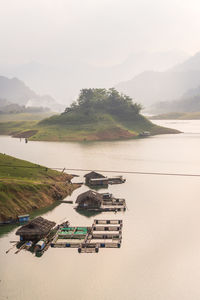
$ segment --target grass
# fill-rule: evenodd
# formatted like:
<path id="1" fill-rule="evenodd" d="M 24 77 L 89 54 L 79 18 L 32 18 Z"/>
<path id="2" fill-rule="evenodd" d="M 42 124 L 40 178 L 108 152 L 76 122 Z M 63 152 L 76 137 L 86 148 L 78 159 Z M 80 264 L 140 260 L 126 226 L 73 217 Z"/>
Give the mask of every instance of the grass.
<path id="1" fill-rule="evenodd" d="M 29 137 L 29 140 L 42 141 L 83 141 L 108 140 L 134 138 L 138 136 L 142 131 L 150 131 L 151 134 L 178 133 L 178 131 L 174 130 L 167 129 L 156 125 L 151 122 L 144 117 L 139 115 L 134 119 L 130 120 L 122 119 L 115 117 L 115 118 L 108 114 L 99 114 L 94 121 L 90 121 L 90 123 L 82 123 L 78 121 L 78 118 L 76 123 L 69 123 L 71 122 L 63 123 L 65 121 L 54 123 L 31 121 L 10 122 L 4 123 L 0 123 L 0 134 L 9 135 L 20 137 L 25 137 L 27 132 L 27 137 Z M 30 138 L 28 135 L 28 131 L 35 130 L 34 134 Z"/>
<path id="2" fill-rule="evenodd" d="M 66 174 L 38 165 L 3 154 L 0 154 L 0 220 L 5 220 L 11 218 L 16 218 L 17 215 L 25 213 L 29 213 L 33 210 L 49 206 L 57 200 L 61 199 L 72 193 L 73 190 L 78 187 L 78 185 L 69 183 L 72 177 L 71 175 Z"/>
<path id="3" fill-rule="evenodd" d="M 31 163 L 24 160 L 22 160 L 3 154 L 0 153 L 0 179 L 6 178 L 12 181 L 12 179 L 13 179 L 21 181 L 25 180 L 34 181 L 39 181 L 60 175 L 60 173 L 56 171 L 49 169 L 46 168 L 46 167 Z"/>

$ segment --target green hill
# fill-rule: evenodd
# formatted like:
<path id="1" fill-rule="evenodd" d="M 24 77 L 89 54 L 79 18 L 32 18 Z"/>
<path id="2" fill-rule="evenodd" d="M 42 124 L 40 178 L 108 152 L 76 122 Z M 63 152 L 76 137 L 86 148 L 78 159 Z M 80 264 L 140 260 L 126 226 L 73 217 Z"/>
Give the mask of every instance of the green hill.
<path id="1" fill-rule="evenodd" d="M 28 136 L 31 140 L 62 141 L 84 141 L 107 140 L 137 138 L 142 131 L 149 131 L 152 135 L 156 134 L 173 133 L 178 133 L 177 130 L 161 127 L 154 124 L 140 114 L 141 109 L 141 105 L 133 102 L 131 98 L 125 95 L 120 94 L 114 89 L 104 90 L 106 89 L 82 89 L 78 100 L 69 107 L 67 107 L 63 113 L 43 120 L 39 122 L 18 122 L 0 123 L 0 134 L 11 134 L 17 137 L 24 137 Z"/>
<path id="2" fill-rule="evenodd" d="M 36 209 L 46 207 L 52 204 L 57 200 L 60 200 L 70 194 L 80 185 L 70 183 L 72 176 L 67 174 L 55 171 L 42 166 L 38 165 L 3 154 L 0 154 L 0 221 L 15 218 L 19 215 L 25 213 L 29 213 Z"/>

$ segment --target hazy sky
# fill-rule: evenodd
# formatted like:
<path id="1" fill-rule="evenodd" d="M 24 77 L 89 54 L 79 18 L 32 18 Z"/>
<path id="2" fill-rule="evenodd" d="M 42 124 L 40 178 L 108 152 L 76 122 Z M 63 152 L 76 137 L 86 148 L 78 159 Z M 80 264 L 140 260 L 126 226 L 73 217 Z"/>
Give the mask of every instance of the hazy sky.
<path id="1" fill-rule="evenodd" d="M 119 62 L 132 52 L 144 51 L 157 51 L 180 50 L 193 54 L 200 50 L 200 0 L 0 0 L 0 63 L 22 63 L 34 60 L 43 63 L 59 64 L 73 58 L 77 58 L 97 64 L 110 64 Z"/>

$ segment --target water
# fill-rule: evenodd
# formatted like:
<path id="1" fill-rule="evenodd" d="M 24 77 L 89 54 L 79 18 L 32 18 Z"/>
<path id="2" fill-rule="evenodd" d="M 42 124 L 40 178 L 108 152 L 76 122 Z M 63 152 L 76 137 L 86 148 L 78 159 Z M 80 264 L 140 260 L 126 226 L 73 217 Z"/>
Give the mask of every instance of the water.
<path id="1" fill-rule="evenodd" d="M 122 197 L 126 198 L 128 209 L 125 213 L 102 213 L 99 218 L 122 218 L 124 223 L 122 245 L 121 249 L 100 249 L 99 254 L 78 254 L 77 249 L 55 249 L 51 248 L 40 258 L 36 258 L 30 253 L 23 251 L 16 255 L 11 250 L 8 254 L 4 253 L 11 245 L 9 241 L 18 239 L 15 235 L 16 228 L 0 237 L 0 299 L 18 300 L 31 299 L 36 299 L 105 300 L 138 299 L 136 300 L 200 299 L 199 279 L 200 275 L 200 182 L 200 177 L 184 177 L 133 175 L 125 175 L 127 182 L 122 185 L 111 185 L 108 190 L 117 197 Z M 0 136 L 0 151 L 13 156 L 50 167 L 56 167 L 134 171 L 185 173 L 200 174 L 200 158 L 199 154 L 200 144 L 200 121 L 155 121 L 160 124 L 186 132 L 179 135 L 165 135 L 130 141 L 89 143 L 82 144 L 74 143 L 30 142 L 26 144 L 22 141 L 8 137 Z M 92 223 L 93 217 L 88 218 L 79 214 L 73 209 L 73 205 L 62 204 L 42 215 L 47 218 L 59 222 L 65 218 L 70 220 L 71 225 L 88 225 Z M 88 189 L 84 186 L 74 192 L 70 199 L 75 200 L 78 194 Z M 82 176 L 75 179 L 81 182 L 84 172 L 72 172 Z"/>

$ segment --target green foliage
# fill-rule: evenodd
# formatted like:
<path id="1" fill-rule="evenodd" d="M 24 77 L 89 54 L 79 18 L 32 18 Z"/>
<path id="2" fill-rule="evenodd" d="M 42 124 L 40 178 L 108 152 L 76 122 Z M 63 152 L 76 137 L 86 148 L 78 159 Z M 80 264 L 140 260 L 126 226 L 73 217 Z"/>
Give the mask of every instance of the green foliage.
<path id="1" fill-rule="evenodd" d="M 98 128 L 105 122 L 107 122 L 109 117 L 109 122 L 114 123 L 122 123 L 122 127 L 124 121 L 138 121 L 141 117 L 140 113 L 142 106 L 137 103 L 133 103 L 132 99 L 124 94 L 120 94 L 116 89 L 112 88 L 108 89 L 108 90 L 100 88 L 94 89 L 82 89 L 78 98 L 77 101 L 73 102 L 70 106 L 65 109 L 64 113 L 58 116 L 54 116 L 39 122 L 38 126 L 46 126 L 46 128 L 50 126 L 60 126 L 67 127 L 68 129 L 72 126 L 79 126 L 79 129 L 84 127 L 88 125 Z"/>
<path id="2" fill-rule="evenodd" d="M 66 117 L 64 118 L 72 121 L 74 116 L 73 112 L 74 113 L 78 114 L 80 121 L 94 121 L 97 116 L 97 113 L 107 113 L 122 119 L 129 119 L 133 118 L 140 113 L 142 107 L 140 104 L 134 103 L 131 98 L 125 95 L 121 94 L 113 88 L 107 89 L 109 90 L 103 89 L 82 89 L 79 96 L 77 102 L 73 102 L 71 106 L 66 108 L 65 112 L 62 114 Z"/>

